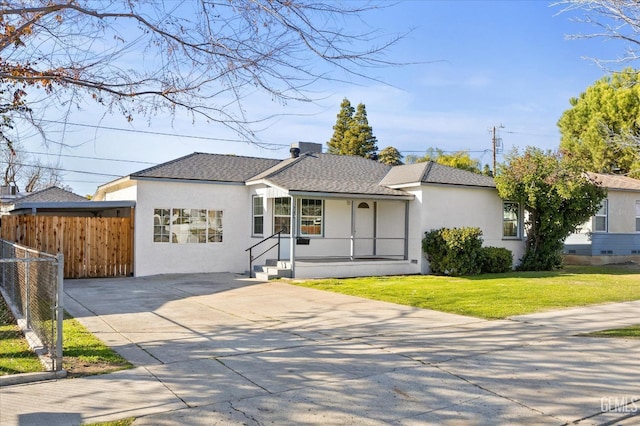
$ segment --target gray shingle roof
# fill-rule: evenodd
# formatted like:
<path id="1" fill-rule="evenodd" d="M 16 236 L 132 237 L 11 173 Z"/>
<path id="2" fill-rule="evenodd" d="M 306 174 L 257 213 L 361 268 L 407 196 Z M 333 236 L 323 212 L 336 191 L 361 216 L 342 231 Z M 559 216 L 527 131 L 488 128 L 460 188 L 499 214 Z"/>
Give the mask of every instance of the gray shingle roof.
<path id="1" fill-rule="evenodd" d="M 201 153 L 196 153 L 191 154 L 132 174 L 131 178 L 156 178 L 190 180 L 207 181 L 232 182 L 243 183 L 253 176 L 278 164 L 281 160 L 250 157 Z"/>
<path id="2" fill-rule="evenodd" d="M 630 191 L 640 191 L 640 180 L 624 176 L 618 175 L 611 175 L 588 172 L 587 174 L 592 181 L 606 188 L 611 189 L 616 189 Z"/>
<path id="3" fill-rule="evenodd" d="M 430 183 L 469 186 L 486 187 L 495 187 L 494 179 L 491 177 L 447 166 L 431 162 L 427 162 L 393 167 L 380 183 L 381 185 L 392 186 L 415 183 Z"/>
<path id="4" fill-rule="evenodd" d="M 391 167 L 363 157 L 315 153 L 309 153 L 294 159 L 285 160 L 276 167 L 251 179 L 252 181 L 264 179 L 270 183 L 290 191 L 344 194 L 356 194 L 398 196 L 407 196 L 407 192 L 384 187 L 379 184 L 382 179 L 389 171 Z"/>
<path id="5" fill-rule="evenodd" d="M 23 197 L 19 198 L 16 202 L 22 203 L 35 203 L 58 202 L 66 202 L 89 201 L 88 199 L 72 192 L 71 192 L 55 186 L 31 193 Z"/>

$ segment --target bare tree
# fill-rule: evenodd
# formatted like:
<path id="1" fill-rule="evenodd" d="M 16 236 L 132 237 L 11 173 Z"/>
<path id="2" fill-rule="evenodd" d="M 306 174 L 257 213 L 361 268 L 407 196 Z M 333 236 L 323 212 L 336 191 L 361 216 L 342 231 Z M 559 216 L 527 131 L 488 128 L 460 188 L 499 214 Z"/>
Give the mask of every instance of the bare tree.
<path id="1" fill-rule="evenodd" d="M 0 145 L 0 167 L 2 167 L 2 180 L 1 184 L 5 186 L 15 186 L 18 192 L 22 187 L 25 192 L 32 192 L 52 186 L 56 186 L 63 187 L 63 180 L 61 172 L 60 164 L 54 163 L 44 163 L 39 159 L 24 151 L 20 141 L 15 141 L 11 146 L 5 145 Z"/>
<path id="2" fill-rule="evenodd" d="M 163 111 L 187 110 L 194 115 L 223 124 L 250 140 L 255 140 L 250 126 L 258 119 L 247 117 L 242 103 L 249 90 L 265 92 L 278 102 L 311 100 L 308 91 L 318 80 L 350 80 L 369 77 L 367 68 L 393 65 L 384 54 L 401 36 L 382 37 L 375 31 L 361 33 L 349 31 L 351 20 L 361 19 L 362 14 L 377 6 L 356 2 L 341 6 L 332 0 L 135 0 L 0 0 L 0 87 L 17 94 L 15 101 L 23 103 L 35 90 L 42 90 L 59 103 L 78 102 L 87 94 L 110 111 L 120 112 L 130 121 L 136 114 L 151 115 Z"/>
<path id="3" fill-rule="evenodd" d="M 637 0 L 565 0 L 553 4 L 562 8 L 561 13 L 578 13 L 583 16 L 574 20 L 587 24 L 593 28 L 593 32 L 568 35 L 569 39 L 592 38 L 600 38 L 620 41 L 626 44 L 626 49 L 615 58 L 590 58 L 607 70 L 612 63 L 626 63 L 635 61 L 640 58 L 640 6 Z"/>

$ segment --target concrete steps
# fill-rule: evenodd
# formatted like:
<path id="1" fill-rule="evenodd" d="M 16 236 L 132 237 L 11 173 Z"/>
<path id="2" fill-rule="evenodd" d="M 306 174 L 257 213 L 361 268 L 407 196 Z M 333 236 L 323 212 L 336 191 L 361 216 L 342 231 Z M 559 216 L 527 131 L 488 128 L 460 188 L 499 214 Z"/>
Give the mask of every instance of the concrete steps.
<path id="1" fill-rule="evenodd" d="M 254 277 L 260 280 L 267 281 L 271 279 L 282 278 L 292 278 L 291 263 L 288 261 L 279 261 L 272 259 L 267 260 L 265 265 L 254 265 L 253 270 Z"/>

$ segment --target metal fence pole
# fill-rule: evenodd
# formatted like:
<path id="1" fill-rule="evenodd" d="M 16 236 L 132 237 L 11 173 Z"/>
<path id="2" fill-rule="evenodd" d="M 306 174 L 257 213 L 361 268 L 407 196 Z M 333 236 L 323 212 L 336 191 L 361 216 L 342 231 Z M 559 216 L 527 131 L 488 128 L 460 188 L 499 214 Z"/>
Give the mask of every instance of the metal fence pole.
<path id="1" fill-rule="evenodd" d="M 31 313 L 30 304 L 31 300 L 30 281 L 29 277 L 30 273 L 30 263 L 28 260 L 30 257 L 28 251 L 25 251 L 25 259 L 27 260 L 25 263 L 25 293 L 24 314 L 27 328 L 32 328 L 31 319 Z"/>
<path id="2" fill-rule="evenodd" d="M 58 371 L 62 370 L 63 352 L 62 354 L 63 336 L 64 299 L 63 285 L 64 271 L 64 256 L 62 253 L 58 253 L 56 257 L 57 261 L 57 281 L 56 304 L 57 327 L 55 356 L 54 361 L 54 370 Z"/>

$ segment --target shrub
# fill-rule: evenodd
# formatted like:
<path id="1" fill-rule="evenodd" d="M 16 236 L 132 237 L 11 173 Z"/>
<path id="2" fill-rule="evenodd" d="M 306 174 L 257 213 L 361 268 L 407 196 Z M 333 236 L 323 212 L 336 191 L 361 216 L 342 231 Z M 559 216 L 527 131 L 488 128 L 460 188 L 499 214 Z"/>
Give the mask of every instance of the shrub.
<path id="1" fill-rule="evenodd" d="M 482 252 L 481 273 L 504 273 L 512 270 L 513 259 L 513 255 L 511 251 L 505 248 L 499 247 L 483 247 Z"/>
<path id="2" fill-rule="evenodd" d="M 443 274 L 455 276 L 466 275 L 471 275 L 480 273 L 482 266 L 482 232 L 479 228 L 465 227 L 463 228 L 443 228 L 425 233 L 423 241 L 423 250 L 426 254 L 431 266 L 432 271 L 437 274 Z"/>

